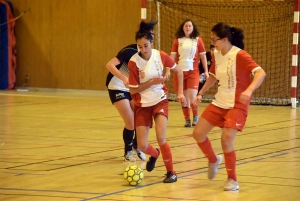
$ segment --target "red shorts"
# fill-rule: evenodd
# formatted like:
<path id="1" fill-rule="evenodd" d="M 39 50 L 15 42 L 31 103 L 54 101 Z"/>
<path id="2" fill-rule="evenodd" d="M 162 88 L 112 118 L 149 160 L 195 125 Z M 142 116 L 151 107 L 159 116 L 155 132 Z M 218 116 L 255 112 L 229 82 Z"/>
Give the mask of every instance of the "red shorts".
<path id="1" fill-rule="evenodd" d="M 183 90 L 192 89 L 198 90 L 199 82 L 199 69 L 193 69 L 195 70 L 187 71 L 183 71 L 184 80 L 183 81 Z M 178 90 L 178 80 L 177 73 L 174 73 L 173 80 L 174 88 L 174 90 L 177 94 Z"/>
<path id="2" fill-rule="evenodd" d="M 216 126 L 222 128 L 226 127 L 229 128 L 235 128 L 239 130 L 240 131 L 242 131 L 246 122 L 247 118 L 247 111 L 238 108 L 226 109 L 220 108 L 212 104 L 209 104 L 205 110 L 203 112 L 201 116 L 214 126 Z"/>
<path id="3" fill-rule="evenodd" d="M 141 107 L 135 106 L 134 113 L 135 128 L 139 126 L 146 126 L 152 128 L 153 123 L 152 118 L 154 119 L 157 114 L 160 114 L 166 116 L 168 119 L 168 100 L 166 99 L 160 102 L 155 105 L 147 107 Z"/>

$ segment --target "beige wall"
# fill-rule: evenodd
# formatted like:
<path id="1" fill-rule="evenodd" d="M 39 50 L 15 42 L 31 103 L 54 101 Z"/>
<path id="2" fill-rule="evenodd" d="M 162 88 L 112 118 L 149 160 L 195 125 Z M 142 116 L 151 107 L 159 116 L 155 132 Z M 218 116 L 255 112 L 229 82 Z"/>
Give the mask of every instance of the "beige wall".
<path id="1" fill-rule="evenodd" d="M 115 56 L 119 49 L 129 44 L 134 43 L 134 35 L 140 21 L 140 8 L 141 4 L 140 0 L 10 0 L 13 4 L 16 17 L 29 7 L 31 9 L 16 21 L 17 51 L 17 86 L 21 86 L 25 79 L 27 73 L 31 74 L 27 85 L 28 87 L 49 88 L 74 89 L 105 90 L 105 80 L 108 72 L 105 66 L 110 59 Z"/>

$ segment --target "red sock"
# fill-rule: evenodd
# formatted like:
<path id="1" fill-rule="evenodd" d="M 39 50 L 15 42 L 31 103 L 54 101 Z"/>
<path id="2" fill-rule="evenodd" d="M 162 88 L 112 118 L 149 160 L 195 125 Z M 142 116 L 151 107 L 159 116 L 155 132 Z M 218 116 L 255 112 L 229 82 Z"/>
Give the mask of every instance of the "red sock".
<path id="1" fill-rule="evenodd" d="M 174 172 L 172 159 L 172 155 L 170 147 L 168 143 L 169 142 L 164 143 L 166 144 L 160 145 L 160 148 L 162 156 L 167 172 L 171 171 Z"/>
<path id="2" fill-rule="evenodd" d="M 196 108 L 191 105 L 193 116 L 198 116 L 198 107 Z"/>
<path id="3" fill-rule="evenodd" d="M 215 163 L 217 160 L 217 158 L 213 150 L 210 140 L 209 140 L 207 136 L 205 140 L 206 141 L 200 142 L 202 143 L 197 143 L 200 148 L 205 156 L 209 161 L 211 163 Z"/>
<path id="4" fill-rule="evenodd" d="M 182 110 L 185 120 L 190 119 L 190 108 L 186 107 L 182 107 Z"/>
<path id="5" fill-rule="evenodd" d="M 148 155 L 155 157 L 153 158 L 158 158 L 158 153 L 157 149 L 156 149 L 149 144 L 148 143 L 148 148 L 147 149 L 144 153 Z"/>
<path id="6" fill-rule="evenodd" d="M 225 165 L 228 176 L 228 180 L 230 178 L 236 181 L 237 181 L 236 174 L 236 154 L 234 150 L 233 151 L 228 153 L 224 153 L 225 161 Z"/>

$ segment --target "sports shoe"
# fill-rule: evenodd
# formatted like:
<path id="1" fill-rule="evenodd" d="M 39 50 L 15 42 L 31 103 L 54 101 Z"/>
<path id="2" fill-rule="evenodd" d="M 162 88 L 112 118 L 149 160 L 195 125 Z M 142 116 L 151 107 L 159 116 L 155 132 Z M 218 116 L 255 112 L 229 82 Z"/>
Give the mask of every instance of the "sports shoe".
<path id="1" fill-rule="evenodd" d="M 234 191 L 239 190 L 239 186 L 237 181 L 233 181 L 235 180 L 229 178 L 225 183 L 224 186 L 224 191 Z"/>
<path id="2" fill-rule="evenodd" d="M 199 119 L 199 116 L 194 116 L 193 119 L 192 126 L 196 126 L 197 123 Z"/>
<path id="3" fill-rule="evenodd" d="M 141 151 L 137 148 L 138 149 L 133 148 L 133 149 L 136 153 L 139 158 L 143 161 L 147 160 L 146 159 L 146 155 Z"/>
<path id="4" fill-rule="evenodd" d="M 159 157 L 155 158 L 151 156 L 147 162 L 146 166 L 146 170 L 149 172 L 150 172 L 155 168 L 155 164 L 157 159 Z M 158 153 L 158 156 L 160 155 L 160 151 L 161 150 L 157 149 Z"/>
<path id="5" fill-rule="evenodd" d="M 217 174 L 218 170 L 218 165 L 222 163 L 223 159 L 222 155 L 217 155 L 216 158 L 217 156 L 217 161 L 214 163 L 208 163 L 208 179 L 212 179 L 210 180 L 214 179 Z"/>
<path id="6" fill-rule="evenodd" d="M 186 119 L 188 120 L 185 120 L 185 124 L 184 127 L 191 127 L 191 123 L 190 119 Z"/>
<path id="7" fill-rule="evenodd" d="M 172 183 L 177 181 L 177 176 L 175 172 L 169 171 L 171 172 L 167 172 L 166 177 L 163 181 L 165 183 Z"/>
<path id="8" fill-rule="evenodd" d="M 127 151 L 127 153 L 128 154 L 124 155 L 124 161 L 126 161 L 135 162 L 136 160 L 134 157 L 133 152 L 131 151 Z"/>

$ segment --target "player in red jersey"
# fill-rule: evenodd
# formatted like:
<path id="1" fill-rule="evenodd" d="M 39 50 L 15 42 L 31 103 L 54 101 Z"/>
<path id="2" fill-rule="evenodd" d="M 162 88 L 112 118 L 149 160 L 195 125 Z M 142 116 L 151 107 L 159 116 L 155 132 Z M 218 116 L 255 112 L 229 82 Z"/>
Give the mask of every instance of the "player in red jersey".
<path id="1" fill-rule="evenodd" d="M 164 83 L 166 78 L 163 74 L 165 68 L 170 68 L 178 74 L 178 101 L 185 106 L 186 102 L 183 92 L 183 74 L 171 57 L 164 52 L 152 48 L 153 43 L 153 35 L 147 31 L 143 31 L 144 22 L 141 22 L 140 29 L 136 34 L 136 40 L 140 52 L 133 55 L 128 64 L 129 70 L 129 88 L 131 96 L 135 104 L 134 110 L 135 116 L 135 124 L 138 143 L 139 147 L 145 154 L 150 155 L 149 161 L 147 163 L 146 168 L 150 173 L 155 167 L 156 161 L 161 152 L 167 172 L 167 177 L 162 181 L 165 183 L 172 183 L 177 181 L 177 177 L 173 167 L 172 155 L 170 147 L 166 139 L 166 132 L 168 116 L 168 108 L 167 89 Z M 148 143 L 148 136 L 149 130 L 152 126 L 153 120 L 155 121 L 156 139 L 161 149 L 156 149 Z"/>
<path id="2" fill-rule="evenodd" d="M 204 76 L 206 80 L 209 76 L 208 74 L 206 52 L 204 44 L 197 27 L 195 23 L 191 19 L 187 19 L 180 25 L 176 33 L 176 38 L 173 43 L 172 47 L 171 56 L 176 62 L 184 74 L 184 95 L 187 101 L 187 105 L 182 107 L 182 111 L 185 119 L 184 127 L 188 127 L 195 126 L 199 119 L 198 114 L 198 108 L 191 107 L 191 104 L 195 101 L 198 90 L 199 82 L 199 69 L 198 67 L 199 59 L 201 59 L 200 63 L 201 62 L 204 69 Z M 177 90 L 177 76 L 174 72 L 174 87 L 175 93 Z M 193 117 L 193 121 L 191 125 L 190 117 L 190 109 L 192 109 Z"/>
<path id="3" fill-rule="evenodd" d="M 202 151 L 208 160 L 208 178 L 213 179 L 216 175 L 218 171 L 218 165 L 222 163 L 222 155 L 216 155 L 208 138 L 207 135 L 215 126 L 222 128 L 221 142 L 225 160 L 225 165 L 228 177 L 223 190 L 230 191 L 239 190 L 236 174 L 236 154 L 233 146 L 233 142 L 238 131 L 242 131 L 246 121 L 248 113 L 248 109 L 252 94 L 261 84 L 266 76 L 265 72 L 252 58 L 244 49 L 244 35 L 242 29 L 231 27 L 224 23 L 217 23 L 211 30 L 211 44 L 215 46 L 215 50 L 212 56 L 212 64 L 210 68 L 210 75 L 206 82 L 198 94 L 193 106 L 197 107 L 200 102 L 204 94 L 214 83 L 218 82 L 218 89 L 212 102 L 203 112 L 200 119 L 194 129 L 193 136 Z"/>

